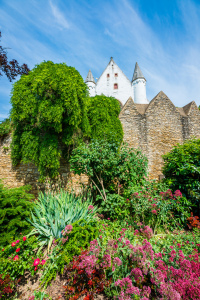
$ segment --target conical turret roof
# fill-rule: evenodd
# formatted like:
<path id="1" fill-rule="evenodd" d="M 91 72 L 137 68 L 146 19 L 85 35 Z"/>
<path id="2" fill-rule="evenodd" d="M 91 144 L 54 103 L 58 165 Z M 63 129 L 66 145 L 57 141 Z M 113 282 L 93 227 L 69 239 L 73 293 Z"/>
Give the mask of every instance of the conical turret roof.
<path id="1" fill-rule="evenodd" d="M 132 82 L 137 79 L 140 78 L 142 78 L 146 80 L 143 74 L 142 73 L 142 72 L 139 67 L 138 63 L 136 62 L 133 76 L 132 81 Z"/>
<path id="2" fill-rule="evenodd" d="M 95 83 L 95 81 L 91 71 L 90 69 L 86 78 L 85 82 L 91 82 Z"/>

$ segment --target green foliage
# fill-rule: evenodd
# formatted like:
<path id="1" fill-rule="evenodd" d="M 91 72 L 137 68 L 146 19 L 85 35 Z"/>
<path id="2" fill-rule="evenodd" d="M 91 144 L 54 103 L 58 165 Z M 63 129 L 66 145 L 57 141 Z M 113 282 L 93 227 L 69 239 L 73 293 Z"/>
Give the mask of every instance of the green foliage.
<path id="1" fill-rule="evenodd" d="M 136 222 L 141 222 L 146 225 L 148 225 L 156 232 L 158 229 L 160 227 L 166 230 L 172 230 L 177 227 L 181 228 L 186 226 L 187 219 L 190 215 L 191 207 L 191 202 L 182 196 L 181 192 L 178 190 L 173 194 L 166 184 L 160 183 L 156 183 L 155 181 L 144 182 L 142 187 L 138 187 L 132 188 L 132 194 L 128 200 L 130 214 Z"/>
<path id="2" fill-rule="evenodd" d="M 46 194 L 40 193 L 37 201 L 34 208 L 34 213 L 32 213 L 32 217 L 33 221 L 29 221 L 33 226 L 34 228 L 30 234 L 38 234 L 39 246 L 43 247 L 44 245 L 48 245 L 48 249 L 50 249 L 53 240 L 57 239 L 62 237 L 62 232 L 67 224 L 71 224 L 77 221 L 82 220 L 82 224 L 86 224 L 94 219 L 94 215 L 98 209 L 94 208 L 91 210 L 87 208 L 92 204 L 90 200 L 86 200 L 81 196 L 75 196 L 75 195 L 63 190 L 56 193 L 50 192 Z"/>
<path id="3" fill-rule="evenodd" d="M 4 187 L 0 181 L 0 244 L 5 245 L 13 239 L 21 232 L 25 235 L 32 228 L 25 218 L 32 216 L 30 214 L 30 209 L 34 207 L 34 203 L 30 201 L 35 197 L 28 192 L 31 188 L 30 186 L 26 186 L 17 188 L 10 188 Z"/>
<path id="4" fill-rule="evenodd" d="M 46 175 L 52 178 L 57 176 L 61 157 L 66 157 L 70 146 L 72 146 L 77 142 L 90 135 L 90 128 L 86 112 L 88 92 L 87 87 L 78 71 L 72 67 L 68 67 L 65 63 L 55 64 L 49 60 L 38 65 L 26 75 L 22 76 L 14 85 L 12 90 L 11 105 L 12 103 L 11 118 L 14 130 L 11 147 L 11 155 L 13 164 L 16 165 L 21 161 L 25 163 L 33 162 L 37 167 L 43 180 Z"/>
<path id="5" fill-rule="evenodd" d="M 88 105 L 88 115 L 89 121 L 91 128 L 91 139 L 101 139 L 105 137 L 110 141 L 114 141 L 118 143 L 121 143 L 123 139 L 123 132 L 122 125 L 118 117 L 120 112 L 120 105 L 118 100 L 112 97 L 107 97 L 103 95 L 99 95 L 90 98 Z"/>
<path id="6" fill-rule="evenodd" d="M 47 294 L 44 292 L 38 291 L 34 291 L 34 298 L 32 299 L 37 300 L 43 300 L 47 299 L 47 296 L 49 298 L 48 294 Z"/>
<path id="7" fill-rule="evenodd" d="M 123 144 L 119 150 L 119 143 L 114 142 L 110 142 L 106 140 L 92 140 L 90 144 L 82 144 L 73 150 L 70 162 L 71 170 L 76 174 L 84 174 L 88 175 L 92 183 L 94 189 L 97 189 L 99 194 L 105 202 L 107 198 L 106 193 L 115 193 L 120 194 L 120 190 L 123 186 L 124 190 L 131 184 L 135 185 L 140 184 L 147 172 L 147 160 L 145 156 L 143 156 L 140 150 L 133 149 L 124 144 Z"/>
<path id="8" fill-rule="evenodd" d="M 128 218 L 130 214 L 129 206 L 130 206 L 126 199 L 118 194 L 109 194 L 108 192 L 106 201 L 102 201 L 101 204 L 100 211 L 103 215 L 106 218 L 110 218 L 113 220 L 123 220 Z"/>
<path id="9" fill-rule="evenodd" d="M 187 197 L 185 198 L 191 199 L 197 207 L 196 211 L 199 211 L 200 205 L 200 139 L 194 139 L 186 141 L 183 145 L 178 145 L 172 149 L 172 151 L 168 153 L 163 156 L 164 162 L 163 173 L 166 177 L 166 181 L 169 185 L 173 191 L 177 189 L 180 189 L 182 193 Z"/>
<path id="10" fill-rule="evenodd" d="M 170 234 L 155 235 L 151 240 L 151 243 L 154 251 L 158 253 L 160 252 L 162 253 L 164 252 L 169 254 L 172 250 L 172 245 L 174 250 L 178 253 L 181 249 L 186 257 L 187 257 L 193 253 L 194 249 L 196 249 L 200 250 L 200 230 L 196 229 L 195 228 L 194 232 L 184 231 L 178 232 L 174 232 Z M 162 258 L 167 264 L 169 259 L 168 255 L 167 255 Z"/>
<path id="11" fill-rule="evenodd" d="M 90 222 L 87 224 L 83 225 L 81 221 L 78 221 L 72 224 L 73 228 L 71 232 L 68 234 L 67 241 L 63 238 L 57 240 L 57 244 L 50 255 L 45 269 L 43 275 L 41 279 L 41 284 L 46 286 L 55 278 L 57 273 L 63 273 L 65 265 L 72 261 L 74 256 L 79 255 L 81 251 L 89 247 L 91 241 L 97 238 L 99 232 L 99 228 L 97 226 L 97 222 Z"/>
<path id="12" fill-rule="evenodd" d="M 34 275 L 34 271 L 33 262 L 36 257 L 35 253 L 37 248 L 38 248 L 38 244 L 37 240 L 35 236 L 33 236 L 29 238 L 24 241 L 21 235 L 17 236 L 18 240 L 15 244 L 10 244 L 0 251 L 0 274 L 4 275 L 9 274 L 11 279 L 14 280 L 19 278 L 24 275 L 25 271 L 30 270 L 28 271 L 32 271 L 32 275 Z M 15 250 L 20 249 L 19 252 Z"/>
<path id="13" fill-rule="evenodd" d="M 11 132 L 11 123 L 10 119 L 5 119 L 4 121 L 0 123 L 0 138 L 3 139 Z"/>

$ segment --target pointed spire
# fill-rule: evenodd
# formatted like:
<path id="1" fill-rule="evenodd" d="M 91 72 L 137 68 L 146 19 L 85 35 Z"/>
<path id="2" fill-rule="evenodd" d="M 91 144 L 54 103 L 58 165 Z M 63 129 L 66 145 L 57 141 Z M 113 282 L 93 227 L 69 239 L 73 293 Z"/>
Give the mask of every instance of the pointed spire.
<path id="1" fill-rule="evenodd" d="M 132 81 L 132 82 L 137 79 L 140 78 L 142 78 L 146 80 L 142 73 L 142 72 L 139 67 L 138 63 L 136 62 L 133 76 Z"/>
<path id="2" fill-rule="evenodd" d="M 93 76 L 91 70 L 89 70 L 87 77 L 85 81 L 86 82 L 91 82 L 95 83 L 94 77 Z"/>

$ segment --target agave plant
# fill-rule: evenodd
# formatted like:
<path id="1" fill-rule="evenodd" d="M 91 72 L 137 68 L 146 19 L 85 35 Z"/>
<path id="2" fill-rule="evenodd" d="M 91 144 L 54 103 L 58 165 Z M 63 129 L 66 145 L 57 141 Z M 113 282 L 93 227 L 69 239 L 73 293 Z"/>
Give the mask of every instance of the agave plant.
<path id="1" fill-rule="evenodd" d="M 94 216 L 97 211 L 97 207 L 93 207 L 91 200 L 86 200 L 81 196 L 76 196 L 76 195 L 63 190 L 58 193 L 51 192 L 47 193 L 40 193 L 38 199 L 38 200 L 35 204 L 34 211 L 31 211 L 32 221 L 29 218 L 28 220 L 34 227 L 29 236 L 34 234 L 38 235 L 40 250 L 43 246 L 48 245 L 48 251 L 51 246 L 54 239 L 62 238 L 62 231 L 66 225 L 71 224 L 77 221 L 81 221 L 83 225 L 92 221 L 94 221 Z M 91 205 L 94 209 L 88 209 Z"/>

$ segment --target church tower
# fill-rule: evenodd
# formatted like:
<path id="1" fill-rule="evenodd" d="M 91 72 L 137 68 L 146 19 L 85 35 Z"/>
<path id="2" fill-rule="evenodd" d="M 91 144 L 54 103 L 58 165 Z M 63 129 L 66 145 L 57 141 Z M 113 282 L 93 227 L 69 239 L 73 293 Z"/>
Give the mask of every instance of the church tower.
<path id="1" fill-rule="evenodd" d="M 141 71 L 137 62 L 136 63 L 135 68 L 132 80 L 132 85 L 134 98 L 134 102 L 137 104 L 147 104 L 149 103 L 146 96 L 146 80 Z"/>
<path id="2" fill-rule="evenodd" d="M 87 85 L 89 89 L 89 93 L 91 97 L 94 97 L 96 93 L 95 92 L 95 88 L 96 84 L 93 76 L 91 72 L 91 70 L 89 70 L 87 77 L 85 81 L 85 82 Z"/>

